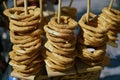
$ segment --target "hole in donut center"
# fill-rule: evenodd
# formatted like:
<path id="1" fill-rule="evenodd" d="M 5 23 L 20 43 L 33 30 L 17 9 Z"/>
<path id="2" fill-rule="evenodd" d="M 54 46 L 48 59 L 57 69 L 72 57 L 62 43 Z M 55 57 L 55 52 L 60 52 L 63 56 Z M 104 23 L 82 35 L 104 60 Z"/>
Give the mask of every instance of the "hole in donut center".
<path id="1" fill-rule="evenodd" d="M 62 21 L 59 23 L 64 24 L 68 24 L 68 20 L 66 19 L 59 19 Z"/>
<path id="2" fill-rule="evenodd" d="M 69 18 L 60 18 L 60 24 L 67 24 L 67 25 L 71 24 L 69 20 Z M 56 17 L 56 21 L 57 23 L 57 19 Z"/>
<path id="3" fill-rule="evenodd" d="M 87 50 L 92 53 L 94 53 L 95 49 L 94 47 L 88 46 L 87 45 Z"/>
<path id="4" fill-rule="evenodd" d="M 97 27 L 98 22 L 96 21 L 98 21 L 98 17 L 92 18 L 92 16 L 89 20 L 89 23 L 85 22 L 87 23 L 84 23 L 90 26 Z"/>

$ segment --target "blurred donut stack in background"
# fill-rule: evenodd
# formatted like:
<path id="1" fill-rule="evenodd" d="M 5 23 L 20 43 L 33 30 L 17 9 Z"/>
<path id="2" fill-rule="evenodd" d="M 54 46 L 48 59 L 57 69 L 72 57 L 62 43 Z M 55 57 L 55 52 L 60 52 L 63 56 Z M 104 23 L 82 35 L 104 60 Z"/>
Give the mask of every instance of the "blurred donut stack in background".
<path id="1" fill-rule="evenodd" d="M 109 39 L 108 43 L 109 45 L 117 48 L 118 46 L 119 45 L 115 42 L 118 41 L 118 33 L 120 33 L 120 11 L 115 9 L 110 9 L 107 7 L 105 7 L 102 11 L 102 13 L 100 14 L 98 19 L 101 21 L 102 21 L 103 26 L 105 26 L 108 30 L 107 34 Z"/>
<path id="2" fill-rule="evenodd" d="M 8 9 L 4 11 L 4 14 L 9 17 L 10 21 L 9 25 L 10 33 L 10 39 L 13 44 L 12 50 L 9 54 L 11 59 L 9 63 L 12 67 L 13 68 L 13 72 L 11 73 L 18 73 L 13 75 L 16 77 L 21 76 L 21 78 L 34 75 L 41 71 L 42 67 L 42 63 L 43 59 L 41 55 L 41 51 L 42 39 L 41 37 L 42 31 L 39 27 L 40 21 L 40 9 L 35 7 L 36 6 L 31 6 L 33 7 L 28 7 L 28 13 L 29 14 L 25 15 L 23 7 L 16 7 Z"/>

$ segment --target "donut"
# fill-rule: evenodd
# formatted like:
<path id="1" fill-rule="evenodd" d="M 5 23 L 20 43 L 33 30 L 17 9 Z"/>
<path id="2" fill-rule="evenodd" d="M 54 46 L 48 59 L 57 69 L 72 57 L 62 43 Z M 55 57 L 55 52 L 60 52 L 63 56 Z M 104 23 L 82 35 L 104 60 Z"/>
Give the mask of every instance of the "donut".
<path id="1" fill-rule="evenodd" d="M 54 63 L 47 59 L 45 59 L 45 63 L 46 63 L 48 67 L 56 71 L 56 70 L 59 71 L 63 71 L 68 70 L 72 68 L 74 63 L 70 63 L 70 65 L 67 64 L 67 65 L 62 66 L 54 64 Z"/>

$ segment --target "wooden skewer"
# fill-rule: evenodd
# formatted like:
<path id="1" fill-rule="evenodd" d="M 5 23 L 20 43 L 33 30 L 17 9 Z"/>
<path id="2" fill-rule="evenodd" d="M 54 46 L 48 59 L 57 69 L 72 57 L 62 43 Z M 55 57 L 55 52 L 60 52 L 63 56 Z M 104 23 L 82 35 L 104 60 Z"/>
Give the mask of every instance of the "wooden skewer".
<path id="1" fill-rule="evenodd" d="M 14 7 L 17 7 L 17 2 L 18 1 L 14 0 Z"/>
<path id="2" fill-rule="evenodd" d="M 60 20 L 61 12 L 61 8 L 62 0 L 59 0 L 58 11 L 58 21 L 57 19 L 58 23 L 59 24 L 60 24 Z"/>
<path id="3" fill-rule="evenodd" d="M 73 2 L 73 0 L 71 0 L 69 6 L 70 8 Z"/>
<path id="4" fill-rule="evenodd" d="M 90 9 L 91 0 L 88 0 L 87 5 L 87 23 L 89 23 L 89 21 Z"/>
<path id="5" fill-rule="evenodd" d="M 114 0 L 111 0 L 110 5 L 109 3 L 109 8 L 108 9 L 110 10 L 112 8 Z"/>
<path id="6" fill-rule="evenodd" d="M 8 8 L 5 1 L 3 1 L 3 5 L 5 9 L 9 9 Z"/>
<path id="7" fill-rule="evenodd" d="M 39 0 L 40 10 L 40 16 L 42 19 L 43 15 L 43 9 L 42 0 Z"/>
<path id="8" fill-rule="evenodd" d="M 27 8 L 27 0 L 24 0 L 24 7 L 25 15 L 29 14 L 28 13 Z"/>
<path id="9" fill-rule="evenodd" d="M 8 6 L 6 5 L 6 1 L 3 1 L 3 5 L 5 9 L 8 9 Z M 9 16 L 8 19 L 10 20 Z"/>

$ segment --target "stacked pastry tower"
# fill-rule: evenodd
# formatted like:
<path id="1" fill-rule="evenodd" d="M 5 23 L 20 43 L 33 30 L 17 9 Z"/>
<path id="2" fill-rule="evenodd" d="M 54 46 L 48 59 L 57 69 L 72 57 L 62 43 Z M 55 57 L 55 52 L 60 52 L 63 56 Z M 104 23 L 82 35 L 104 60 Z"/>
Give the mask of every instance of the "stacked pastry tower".
<path id="1" fill-rule="evenodd" d="M 120 27 L 120 11 L 119 10 L 111 9 L 107 8 L 109 7 L 105 7 L 102 11 L 102 12 L 99 16 L 101 17 L 97 18 L 100 20 L 98 21 L 101 21 L 104 27 L 105 26 L 108 30 L 107 34 L 109 39 L 109 40 L 108 44 L 114 47 L 118 47 L 118 44 L 115 42 L 119 39 L 117 39 L 117 34 L 119 33 Z"/>
<path id="2" fill-rule="evenodd" d="M 48 39 L 46 43 L 45 44 L 46 49 L 47 49 L 43 55 L 45 58 L 45 62 L 47 67 L 48 67 L 52 70 L 63 71 L 67 70 L 73 67 L 74 63 L 75 55 L 76 55 L 75 53 L 76 37 L 74 35 L 74 31 L 77 26 L 77 22 L 70 18 L 65 16 L 61 16 L 60 18 L 60 22 L 61 21 L 59 25 L 57 22 L 57 17 L 53 17 L 49 23 L 47 24 L 49 25 L 44 26 L 44 31 L 45 29 L 47 39 Z"/>
<path id="3" fill-rule="evenodd" d="M 105 56 L 106 50 L 106 43 L 108 39 L 106 32 L 107 34 L 107 29 L 106 29 L 104 25 L 103 27 L 102 21 L 98 21 L 97 16 L 92 13 L 90 13 L 89 23 L 87 23 L 87 18 L 86 20 L 87 14 L 84 14 L 79 22 L 79 23 L 81 30 L 78 36 L 78 41 L 77 45 L 78 55 L 82 60 L 82 61 L 91 66 L 95 66 L 96 65 L 102 64 L 103 60 Z"/>
<path id="4" fill-rule="evenodd" d="M 11 59 L 9 63 L 12 67 L 13 68 L 13 72 L 11 73 L 18 73 L 13 75 L 16 77 L 21 76 L 20 78 L 21 78 L 34 75 L 38 73 L 41 69 L 42 65 L 41 63 L 43 60 L 43 58 L 41 56 L 41 46 L 42 42 L 41 37 L 41 32 L 42 32 L 40 28 L 39 30 L 40 16 L 40 12 L 39 10 L 41 9 L 34 7 L 28 7 L 28 15 L 25 15 L 24 12 L 24 8 L 22 7 L 14 7 L 16 8 L 11 8 L 4 11 L 4 14 L 9 17 L 10 21 L 10 27 L 9 25 L 10 31 L 10 37 L 11 41 L 13 44 L 12 50 L 13 49 L 9 54 Z"/>

